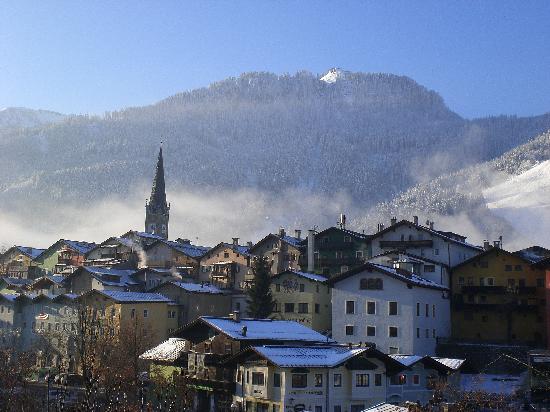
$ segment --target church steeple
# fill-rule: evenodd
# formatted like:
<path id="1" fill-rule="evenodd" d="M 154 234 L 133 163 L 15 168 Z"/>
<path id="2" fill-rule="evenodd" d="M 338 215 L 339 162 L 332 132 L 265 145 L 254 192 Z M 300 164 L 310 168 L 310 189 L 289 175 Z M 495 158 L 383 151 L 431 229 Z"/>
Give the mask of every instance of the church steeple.
<path id="1" fill-rule="evenodd" d="M 167 203 L 166 198 L 164 172 L 162 146 L 159 151 L 155 174 L 152 187 L 151 195 L 149 200 L 146 204 L 146 208 L 145 231 L 160 236 L 164 238 L 168 238 L 168 226 L 170 205 Z"/>

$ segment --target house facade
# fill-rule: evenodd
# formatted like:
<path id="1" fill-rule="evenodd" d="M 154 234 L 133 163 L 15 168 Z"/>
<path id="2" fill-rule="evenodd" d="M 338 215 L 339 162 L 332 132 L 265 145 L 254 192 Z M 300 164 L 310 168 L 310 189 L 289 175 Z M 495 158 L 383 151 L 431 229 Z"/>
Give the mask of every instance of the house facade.
<path id="1" fill-rule="evenodd" d="M 7 251 L 0 255 L 0 276 L 5 277 L 27 278 L 33 275 L 29 276 L 29 268 L 36 268 L 37 264 L 34 260 L 43 253 L 46 249 L 39 249 L 31 247 L 21 246 L 13 246 L 7 250 Z"/>
<path id="2" fill-rule="evenodd" d="M 367 342 L 375 344 L 378 349 L 386 353 L 403 353 L 427 355 L 434 355 L 438 338 L 447 338 L 451 335 L 450 324 L 450 308 L 449 289 L 441 285 L 403 270 L 370 263 L 329 280 L 332 290 L 332 335 L 335 340 L 342 343 L 354 343 Z"/>
<path id="3" fill-rule="evenodd" d="M 64 283 L 69 293 L 82 294 L 91 290 L 142 291 L 143 285 L 135 277 L 136 270 L 124 269 L 112 269 L 101 267 L 85 266 L 78 269 L 73 273 L 67 277 Z"/>
<path id="4" fill-rule="evenodd" d="M 275 307 L 271 317 L 275 319 L 288 320 L 295 321 L 315 330 L 321 333 L 326 333 L 330 332 L 332 319 L 331 310 L 331 293 L 330 288 L 327 283 L 327 278 L 321 275 L 291 270 L 287 270 L 272 277 L 271 286 L 270 285 L 272 295 L 275 302 Z"/>
<path id="5" fill-rule="evenodd" d="M 453 268 L 452 293 L 452 338 L 458 341 L 528 344 L 536 346 L 544 345 L 547 340 L 546 319 L 546 306 L 545 271 L 542 266 L 535 265 L 520 254 L 514 254 L 497 247 L 492 247 L 484 252 Z"/>
<path id="6" fill-rule="evenodd" d="M 190 274 L 197 276 L 198 274 L 201 257 L 210 249 L 207 247 L 192 245 L 190 241 L 186 239 L 181 239 L 177 241 L 158 240 L 145 248 L 145 254 L 146 258 L 140 262 L 140 267 L 146 267 L 172 269 L 185 269 Z"/>
<path id="7" fill-rule="evenodd" d="M 272 274 L 276 274 L 286 270 L 300 270 L 299 260 L 304 248 L 302 245 L 301 230 L 296 230 L 294 236 L 288 235 L 282 227 L 277 234 L 269 234 L 250 248 L 250 253 L 256 256 L 265 256 L 270 264 Z"/>
<path id="8" fill-rule="evenodd" d="M 380 255 L 386 252 L 394 250 L 405 251 L 417 256 L 429 258 L 429 259 L 446 265 L 452 267 L 465 261 L 482 252 L 483 248 L 470 244 L 466 242 L 466 237 L 452 232 L 435 230 L 433 222 L 428 222 L 427 226 L 419 225 L 417 216 L 411 221 L 403 220 L 398 222 L 393 218 L 390 226 L 386 228 L 379 225 L 379 231 L 372 236 L 372 256 Z"/>
<path id="9" fill-rule="evenodd" d="M 96 247 L 96 243 L 60 239 L 38 256 L 35 260 L 39 268 L 47 274 L 55 274 L 67 276 L 75 271 L 79 267 L 83 265 L 86 254 Z"/>

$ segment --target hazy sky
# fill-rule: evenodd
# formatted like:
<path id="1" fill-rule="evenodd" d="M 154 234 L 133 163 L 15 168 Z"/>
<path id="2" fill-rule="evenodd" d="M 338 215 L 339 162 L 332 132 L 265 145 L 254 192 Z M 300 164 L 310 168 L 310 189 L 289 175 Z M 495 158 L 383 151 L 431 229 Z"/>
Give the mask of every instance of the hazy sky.
<path id="1" fill-rule="evenodd" d="M 388 72 L 407 75 L 441 94 L 451 109 L 466 117 L 505 114 L 531 115 L 550 111 L 550 1 L 378 1 L 178 1 L 31 1 L 13 0 L 0 3 L 0 107 L 19 106 L 50 109 L 68 113 L 102 113 L 107 110 L 152 103 L 177 92 L 202 86 L 247 71 L 293 72 L 304 69 L 320 74 L 333 66 L 353 71 Z"/>

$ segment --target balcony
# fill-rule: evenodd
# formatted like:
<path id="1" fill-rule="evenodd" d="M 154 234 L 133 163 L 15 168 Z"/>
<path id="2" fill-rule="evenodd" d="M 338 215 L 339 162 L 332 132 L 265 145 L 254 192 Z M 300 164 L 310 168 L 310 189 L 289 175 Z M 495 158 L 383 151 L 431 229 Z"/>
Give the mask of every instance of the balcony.
<path id="1" fill-rule="evenodd" d="M 392 249 L 400 249 L 398 250 L 413 248 L 433 248 L 433 241 L 429 239 L 427 240 L 395 240 L 381 241 L 379 242 L 380 248 L 385 249 L 391 248 Z"/>
<path id="2" fill-rule="evenodd" d="M 345 250 L 356 249 L 356 245 L 352 242 L 334 241 L 330 241 L 326 243 L 320 242 L 316 244 L 316 249 L 320 251 L 328 251 Z"/>
<path id="3" fill-rule="evenodd" d="M 466 286 L 462 286 L 462 293 L 469 294 L 479 293 L 488 294 L 504 294 L 507 292 L 507 288 L 503 286 L 484 286 L 468 285 Z"/>
<path id="4" fill-rule="evenodd" d="M 198 378 L 190 377 L 186 379 L 187 386 L 197 390 L 201 390 L 219 392 L 223 392 L 234 393 L 236 384 L 233 382 L 214 380 Z"/>

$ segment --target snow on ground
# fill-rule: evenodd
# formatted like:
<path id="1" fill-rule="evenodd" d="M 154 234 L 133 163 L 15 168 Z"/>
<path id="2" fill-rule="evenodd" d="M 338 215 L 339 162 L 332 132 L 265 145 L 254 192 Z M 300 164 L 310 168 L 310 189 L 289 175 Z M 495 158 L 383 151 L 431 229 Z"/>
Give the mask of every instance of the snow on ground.
<path id="1" fill-rule="evenodd" d="M 528 238 L 532 243 L 547 247 L 550 246 L 550 240 L 546 228 L 550 227 L 550 159 L 519 175 L 491 187 L 483 191 L 487 206 L 491 211 L 508 222 L 521 234 Z"/>
<path id="2" fill-rule="evenodd" d="M 527 378 L 527 372 L 520 375 L 505 375 L 483 374 L 461 374 L 461 389 L 464 391 L 481 391 L 492 394 L 511 395 L 516 391 L 525 386 Z"/>

